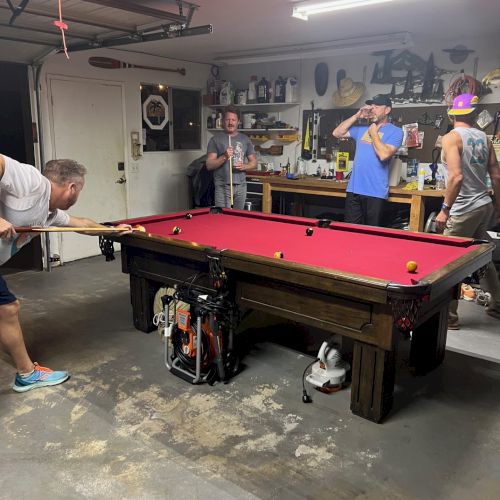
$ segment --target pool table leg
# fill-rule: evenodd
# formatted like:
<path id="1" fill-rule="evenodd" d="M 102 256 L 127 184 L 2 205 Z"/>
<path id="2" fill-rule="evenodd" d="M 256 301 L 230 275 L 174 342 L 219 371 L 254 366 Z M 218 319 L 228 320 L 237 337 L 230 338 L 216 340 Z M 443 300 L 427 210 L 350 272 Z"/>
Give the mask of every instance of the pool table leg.
<path id="1" fill-rule="evenodd" d="M 410 366 L 413 373 L 417 375 L 424 375 L 439 366 L 443 361 L 445 353 L 447 335 L 448 303 L 443 307 L 423 323 L 416 328 L 412 335 L 410 354 Z"/>
<path id="2" fill-rule="evenodd" d="M 131 301 L 133 313 L 133 321 L 136 328 L 144 332 L 148 333 L 157 328 L 153 325 L 154 308 L 154 298 L 156 293 L 159 288 L 159 284 L 148 279 L 130 274 L 130 285 Z"/>
<path id="3" fill-rule="evenodd" d="M 378 423 L 387 415 L 392 407 L 395 376 L 395 349 L 389 351 L 355 340 L 354 347 L 352 373 L 351 398 L 351 410 L 355 414 Z"/>

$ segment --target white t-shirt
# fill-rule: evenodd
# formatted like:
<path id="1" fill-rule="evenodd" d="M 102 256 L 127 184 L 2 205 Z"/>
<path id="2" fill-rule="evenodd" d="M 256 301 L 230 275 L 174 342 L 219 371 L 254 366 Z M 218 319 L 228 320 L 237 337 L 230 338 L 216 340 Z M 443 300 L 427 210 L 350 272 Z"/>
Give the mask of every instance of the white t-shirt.
<path id="1" fill-rule="evenodd" d="M 51 190 L 50 181 L 45 177 L 33 166 L 21 163 L 2 154 L 5 164 L 4 174 L 0 180 L 0 217 L 10 222 L 15 226 L 65 226 L 69 224 L 69 215 L 64 211 L 58 209 L 49 212 L 49 202 Z M 36 235 L 35 233 L 21 233 L 14 239 L 0 239 L 0 265 L 6 262 Z"/>

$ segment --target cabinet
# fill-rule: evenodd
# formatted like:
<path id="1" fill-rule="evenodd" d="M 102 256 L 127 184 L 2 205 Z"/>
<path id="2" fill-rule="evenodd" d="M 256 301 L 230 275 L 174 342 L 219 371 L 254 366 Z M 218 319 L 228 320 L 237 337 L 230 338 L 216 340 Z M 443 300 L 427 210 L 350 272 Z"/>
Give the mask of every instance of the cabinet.
<path id="1" fill-rule="evenodd" d="M 275 140 L 287 143 L 298 140 L 298 127 L 290 128 L 272 128 L 242 128 L 238 130 L 247 135 L 255 142 L 265 142 L 271 140 Z M 277 121 L 281 121 L 281 112 L 289 110 L 299 107 L 299 103 L 253 103 L 255 104 L 233 105 L 240 111 L 240 115 L 246 113 L 277 113 Z M 217 112 L 222 112 L 225 106 L 217 105 L 210 105 L 209 108 L 217 110 Z M 213 132 L 219 131 L 223 129 L 210 128 L 208 131 Z M 298 123 L 299 118 L 298 114 L 293 120 L 293 123 Z M 244 117 L 240 116 L 242 123 Z"/>

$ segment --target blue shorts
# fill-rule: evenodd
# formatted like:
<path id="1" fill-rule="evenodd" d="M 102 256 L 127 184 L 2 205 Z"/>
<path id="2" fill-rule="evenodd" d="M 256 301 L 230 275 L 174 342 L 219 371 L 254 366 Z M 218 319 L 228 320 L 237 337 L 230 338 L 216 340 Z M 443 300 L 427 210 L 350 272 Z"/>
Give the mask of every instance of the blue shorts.
<path id="1" fill-rule="evenodd" d="M 17 300 L 17 298 L 10 292 L 4 279 L 0 275 L 0 306 L 8 304 L 13 302 Z"/>

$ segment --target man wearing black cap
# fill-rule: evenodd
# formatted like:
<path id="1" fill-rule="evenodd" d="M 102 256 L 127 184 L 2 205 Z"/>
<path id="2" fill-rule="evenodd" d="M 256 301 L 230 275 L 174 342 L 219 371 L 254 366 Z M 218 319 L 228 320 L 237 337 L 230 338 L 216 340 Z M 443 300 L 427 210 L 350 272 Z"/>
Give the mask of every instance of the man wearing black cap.
<path id="1" fill-rule="evenodd" d="M 345 222 L 370 225 L 380 225 L 385 202 L 389 192 L 389 175 L 391 159 L 402 144 L 403 136 L 402 129 L 389 123 L 389 117 L 392 107 L 391 99 L 384 95 L 379 95 L 370 100 L 356 113 L 342 122 L 331 134 L 337 138 L 346 138 L 351 137 L 356 140 L 356 152 L 352 171 L 347 189 Z M 355 125 L 359 118 L 367 118 L 371 125 Z"/>

